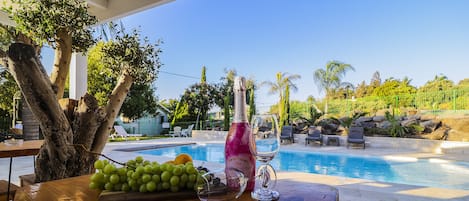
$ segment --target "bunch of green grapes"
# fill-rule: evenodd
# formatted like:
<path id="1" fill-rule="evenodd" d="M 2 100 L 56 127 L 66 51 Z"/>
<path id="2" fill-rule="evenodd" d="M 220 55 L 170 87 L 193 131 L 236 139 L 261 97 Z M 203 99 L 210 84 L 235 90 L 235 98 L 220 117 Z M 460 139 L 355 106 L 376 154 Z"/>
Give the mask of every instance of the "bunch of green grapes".
<path id="1" fill-rule="evenodd" d="M 196 185 L 197 181 L 200 177 L 197 168 L 194 167 L 192 162 L 188 162 L 184 164 L 175 165 L 170 163 L 160 164 L 157 162 L 151 162 L 147 160 L 143 160 L 142 156 L 138 156 L 133 160 L 129 160 L 126 164 L 126 166 L 118 167 L 106 160 L 99 160 L 94 163 L 97 172 L 91 176 L 91 180 L 89 186 L 92 189 L 96 189 L 114 191 L 153 192 L 166 191 L 177 192 L 186 189 L 196 189 Z"/>

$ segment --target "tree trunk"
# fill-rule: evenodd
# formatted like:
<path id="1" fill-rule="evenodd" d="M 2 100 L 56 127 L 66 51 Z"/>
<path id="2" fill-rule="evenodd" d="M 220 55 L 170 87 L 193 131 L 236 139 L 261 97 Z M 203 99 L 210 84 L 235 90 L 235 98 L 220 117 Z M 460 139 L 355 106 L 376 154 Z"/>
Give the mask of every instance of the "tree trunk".
<path id="1" fill-rule="evenodd" d="M 95 137 L 93 142 L 92 151 L 96 152 L 101 153 L 109 136 L 109 134 L 113 126 L 116 117 L 128 93 L 133 82 L 133 79 L 126 70 L 120 77 L 115 87 L 112 92 L 108 102 L 105 109 L 106 116 L 105 120 L 98 129 Z"/>
<path id="2" fill-rule="evenodd" d="M 44 136 L 44 143 L 37 158 L 35 173 L 37 182 L 61 179 L 69 177 L 92 173 L 94 170 L 93 164 L 98 157 L 89 150 L 100 153 L 104 147 L 115 119 L 122 104 L 129 91 L 134 79 L 125 71 L 121 76 L 111 95 L 110 99 L 107 105 L 104 109 L 99 107 L 97 101 L 93 96 L 86 94 L 79 101 L 68 99 L 57 100 L 55 92 L 48 77 L 33 48 L 29 45 L 21 43 L 15 43 L 10 46 L 7 65 L 20 88 L 23 94 L 25 100 L 25 104 L 28 104 L 33 114 L 40 122 L 40 127 Z"/>
<path id="3" fill-rule="evenodd" d="M 45 181 L 64 178 L 67 177 L 67 165 L 69 158 L 75 154 L 75 149 L 71 146 L 69 146 L 69 142 L 72 142 L 73 135 L 67 118 L 61 109 L 59 105 L 47 75 L 36 54 L 35 50 L 29 45 L 19 43 L 15 43 L 10 46 L 8 54 L 10 71 L 14 77 L 20 88 L 26 101 L 34 115 L 40 121 L 40 125 L 45 141 L 41 149 L 37 159 L 36 177 L 36 181 Z"/>
<path id="4" fill-rule="evenodd" d="M 71 58 L 72 52 L 72 39 L 71 35 L 67 33 L 66 29 L 62 29 L 58 31 L 56 40 L 57 42 L 57 46 L 55 50 L 55 58 L 50 78 L 52 85 L 56 87 L 56 93 L 57 99 L 63 98 L 64 92 L 65 84 L 70 67 Z"/>

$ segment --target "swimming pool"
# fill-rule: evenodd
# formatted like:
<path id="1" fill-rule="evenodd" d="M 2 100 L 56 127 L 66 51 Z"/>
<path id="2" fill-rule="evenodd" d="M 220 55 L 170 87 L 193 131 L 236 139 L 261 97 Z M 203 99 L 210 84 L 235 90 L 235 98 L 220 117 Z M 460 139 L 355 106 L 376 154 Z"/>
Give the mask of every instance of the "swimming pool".
<path id="1" fill-rule="evenodd" d="M 383 157 L 357 156 L 341 154 L 317 153 L 313 152 L 281 150 L 271 163 L 277 170 L 286 171 L 295 171 L 319 174 L 366 179 L 378 181 L 445 188 L 469 190 L 469 163 L 465 162 L 455 162 L 433 159 L 394 158 L 385 160 Z M 197 144 L 193 145 L 189 145 L 139 151 L 137 153 L 174 157 L 180 153 L 190 153 L 195 160 L 224 163 L 224 144 Z"/>

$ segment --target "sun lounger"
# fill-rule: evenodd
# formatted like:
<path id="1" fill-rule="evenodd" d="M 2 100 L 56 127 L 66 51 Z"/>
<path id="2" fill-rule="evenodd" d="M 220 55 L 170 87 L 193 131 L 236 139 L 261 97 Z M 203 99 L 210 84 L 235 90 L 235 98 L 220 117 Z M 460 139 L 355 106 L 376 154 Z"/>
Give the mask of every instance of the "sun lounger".
<path id="1" fill-rule="evenodd" d="M 115 127 L 114 125 L 114 128 L 117 134 L 117 136 L 119 136 L 123 138 L 132 137 L 140 137 L 143 135 L 141 134 L 128 134 L 125 129 L 121 126 L 116 125 Z"/>
<path id="2" fill-rule="evenodd" d="M 284 140 L 288 140 L 293 143 L 294 143 L 293 128 L 292 126 L 283 126 L 281 131 L 281 135 L 280 138 L 282 143 Z"/>
<path id="3" fill-rule="evenodd" d="M 317 142 L 315 141 L 319 142 L 320 146 L 322 146 L 323 139 L 321 131 L 321 128 L 313 126 L 308 129 L 308 135 L 305 139 L 305 147 L 310 141 Z"/>
<path id="4" fill-rule="evenodd" d="M 365 149 L 364 129 L 363 127 L 350 127 L 349 129 L 349 133 L 347 139 L 347 148 L 352 144 L 361 144 L 363 145 L 363 149 Z"/>

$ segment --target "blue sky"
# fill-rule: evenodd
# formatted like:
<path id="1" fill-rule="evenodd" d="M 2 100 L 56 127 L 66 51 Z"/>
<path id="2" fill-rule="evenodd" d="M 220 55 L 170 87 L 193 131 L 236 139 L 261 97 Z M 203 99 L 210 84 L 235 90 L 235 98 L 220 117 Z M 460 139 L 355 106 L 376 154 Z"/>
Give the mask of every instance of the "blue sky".
<path id="1" fill-rule="evenodd" d="M 320 93 L 312 78 L 314 70 L 323 68 L 329 60 L 338 60 L 352 65 L 357 71 L 347 73 L 344 80 L 356 84 L 364 80 L 368 83 L 374 71 L 379 71 L 383 80 L 390 77 L 401 79 L 407 76 L 412 79 L 411 85 L 420 86 L 437 75 L 442 74 L 457 82 L 469 76 L 469 1 L 443 0 L 307 0 L 284 1 L 276 0 L 177 0 L 170 3 L 123 18 L 122 20 L 127 29 L 138 28 L 153 41 L 163 39 L 161 60 L 164 64 L 155 85 L 159 99 L 178 98 L 187 87 L 199 80 L 201 67 L 207 66 L 207 80 L 212 83 L 219 82 L 221 77 L 225 75 L 224 69 L 235 69 L 239 75 L 251 77 L 260 82 L 268 80 L 274 81 L 276 72 L 285 72 L 302 75 L 301 79 L 296 81 L 299 90 L 291 94 L 291 99 L 304 101 L 310 95 L 320 99 L 325 93 Z M 257 107 L 266 107 L 277 102 L 277 95 L 268 95 L 265 87 L 257 92 Z M 177 76 L 169 73 L 181 74 L 186 76 Z"/>

